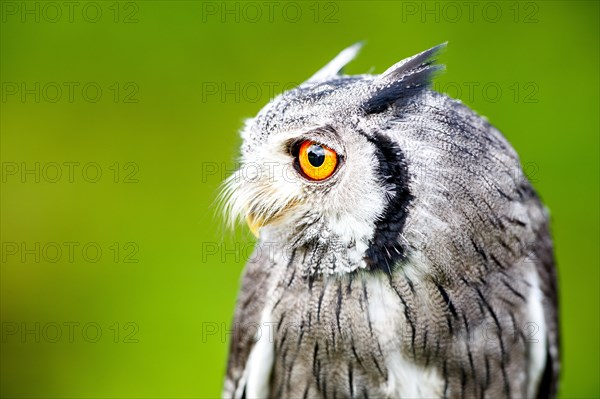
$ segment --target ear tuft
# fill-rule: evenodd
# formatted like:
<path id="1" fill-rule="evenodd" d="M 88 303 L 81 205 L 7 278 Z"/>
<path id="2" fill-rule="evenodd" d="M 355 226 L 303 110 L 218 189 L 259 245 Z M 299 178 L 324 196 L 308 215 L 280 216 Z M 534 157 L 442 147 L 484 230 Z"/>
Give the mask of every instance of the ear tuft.
<path id="1" fill-rule="evenodd" d="M 443 65 L 435 65 L 435 61 L 434 56 L 447 46 L 447 41 L 423 52 L 394 64 L 383 73 L 373 80 L 373 85 L 376 91 L 363 105 L 364 112 L 368 114 L 381 112 L 386 109 L 389 105 L 402 98 L 413 94 L 415 89 L 423 88 L 428 86 L 435 72 L 445 69 Z"/>
<path id="2" fill-rule="evenodd" d="M 364 42 L 358 42 L 353 45 L 345 49 L 341 52 L 331 61 L 322 68 L 306 81 L 304 83 L 309 83 L 310 84 L 324 81 L 336 77 L 343 68 L 351 61 L 355 58 L 364 44 Z"/>
<path id="3" fill-rule="evenodd" d="M 420 72 L 421 70 L 430 68 L 435 62 L 434 56 L 447 47 L 447 42 L 446 42 L 424 51 L 418 54 L 403 60 L 395 64 L 389 68 L 379 76 L 378 80 L 383 81 L 398 81 L 412 74 Z"/>

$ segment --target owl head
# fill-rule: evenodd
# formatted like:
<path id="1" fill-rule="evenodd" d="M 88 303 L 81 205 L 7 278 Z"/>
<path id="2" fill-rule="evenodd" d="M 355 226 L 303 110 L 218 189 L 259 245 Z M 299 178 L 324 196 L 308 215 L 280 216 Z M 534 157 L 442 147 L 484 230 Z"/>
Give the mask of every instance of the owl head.
<path id="1" fill-rule="evenodd" d="M 254 118 L 247 120 L 241 134 L 243 139 L 239 170 L 226 180 L 222 194 L 229 220 L 246 219 L 251 229 L 262 241 L 283 250 L 289 259 L 302 259 L 298 264 L 305 275 L 344 274 L 360 269 L 377 270 L 390 273 L 402 263 L 411 261 L 406 273 L 451 277 L 455 271 L 447 265 L 459 265 L 472 253 L 482 247 L 493 254 L 496 247 L 505 260 L 507 246 L 517 256 L 522 244 L 512 239 L 524 234 L 509 234 L 511 229 L 528 229 L 529 212 L 515 200 L 533 195 L 532 190 L 523 175 L 516 154 L 501 134 L 484 119 L 458 101 L 431 90 L 429 84 L 434 73 L 442 68 L 432 59 L 445 43 L 399 62 L 379 75 L 344 75 L 339 72 L 359 52 L 360 44 L 347 48 L 304 83 L 270 101 Z"/>

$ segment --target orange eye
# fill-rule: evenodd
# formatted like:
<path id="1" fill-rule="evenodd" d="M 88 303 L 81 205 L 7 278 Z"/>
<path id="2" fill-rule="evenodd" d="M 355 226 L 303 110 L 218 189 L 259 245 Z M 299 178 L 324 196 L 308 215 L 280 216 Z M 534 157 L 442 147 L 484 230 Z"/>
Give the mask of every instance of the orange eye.
<path id="1" fill-rule="evenodd" d="M 299 165 L 301 170 L 309 179 L 316 180 L 323 180 L 332 175 L 336 168 L 338 161 L 338 157 L 335 151 L 325 146 L 321 145 L 309 140 L 305 140 L 300 146 L 298 156 Z"/>

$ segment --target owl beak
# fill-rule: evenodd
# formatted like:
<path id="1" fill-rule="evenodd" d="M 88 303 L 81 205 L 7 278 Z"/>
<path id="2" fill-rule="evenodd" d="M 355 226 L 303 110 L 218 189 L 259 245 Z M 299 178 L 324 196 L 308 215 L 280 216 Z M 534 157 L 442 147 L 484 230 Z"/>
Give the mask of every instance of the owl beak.
<path id="1" fill-rule="evenodd" d="M 246 220 L 249 227 L 254 236 L 258 238 L 259 236 L 259 229 L 264 225 L 264 221 L 261 218 L 255 217 L 254 213 L 248 212 L 246 216 Z"/>
<path id="2" fill-rule="evenodd" d="M 259 238 L 259 232 L 260 228 L 268 224 L 279 221 L 284 214 L 296 204 L 299 202 L 294 200 L 291 201 L 281 209 L 271 214 L 265 215 L 257 215 L 257 213 L 252 211 L 247 208 L 246 211 L 246 220 L 249 227 L 251 231 L 255 237 Z"/>

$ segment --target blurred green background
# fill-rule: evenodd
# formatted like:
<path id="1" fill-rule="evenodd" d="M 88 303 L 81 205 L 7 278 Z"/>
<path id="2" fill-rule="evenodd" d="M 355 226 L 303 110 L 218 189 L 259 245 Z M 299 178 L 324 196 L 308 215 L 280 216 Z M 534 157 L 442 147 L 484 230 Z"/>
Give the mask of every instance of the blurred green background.
<path id="1" fill-rule="evenodd" d="M 348 67 L 348 73 L 379 72 L 401 59 L 448 40 L 450 45 L 442 58 L 448 70 L 436 80 L 435 87 L 463 100 L 501 129 L 519 153 L 530 178 L 551 211 L 560 278 L 564 367 L 561 397 L 600 397 L 599 384 L 599 6 L 597 1 L 489 2 L 283 2 L 115 1 L 73 2 L 2 1 L 1 40 L 1 252 L 1 395 L 10 398 L 219 397 L 226 360 L 228 331 L 243 265 L 254 243 L 247 231 L 231 233 L 222 228 L 214 203 L 220 181 L 234 168 L 242 120 L 255 114 L 275 94 L 304 80 L 346 46 L 360 40 L 368 41 L 359 58 Z"/>

